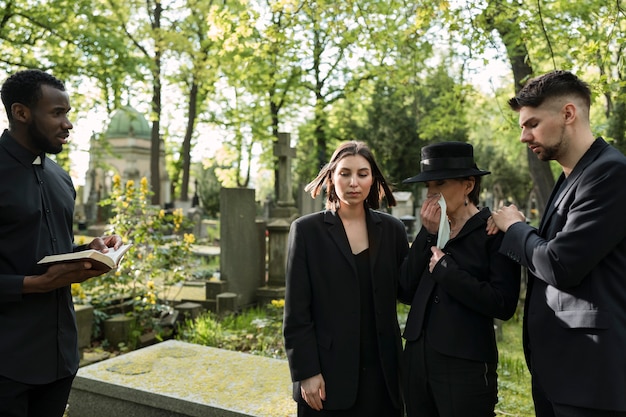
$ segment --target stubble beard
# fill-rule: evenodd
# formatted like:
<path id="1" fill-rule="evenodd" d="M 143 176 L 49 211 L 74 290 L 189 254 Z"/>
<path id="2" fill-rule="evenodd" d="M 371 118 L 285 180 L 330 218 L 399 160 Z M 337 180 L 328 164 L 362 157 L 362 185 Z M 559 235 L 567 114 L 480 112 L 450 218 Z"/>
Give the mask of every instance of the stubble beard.
<path id="1" fill-rule="evenodd" d="M 560 155 L 562 154 L 565 147 L 565 124 L 561 125 L 561 130 L 558 142 L 551 146 L 547 147 L 543 147 L 543 152 L 538 154 L 538 158 L 543 161 L 557 160 Z"/>
<path id="2" fill-rule="evenodd" d="M 63 149 L 62 145 L 54 146 L 50 141 L 41 131 L 37 126 L 35 122 L 31 122 L 28 126 L 28 133 L 32 143 L 37 149 L 41 149 L 44 153 L 51 154 L 56 154 L 60 153 Z"/>

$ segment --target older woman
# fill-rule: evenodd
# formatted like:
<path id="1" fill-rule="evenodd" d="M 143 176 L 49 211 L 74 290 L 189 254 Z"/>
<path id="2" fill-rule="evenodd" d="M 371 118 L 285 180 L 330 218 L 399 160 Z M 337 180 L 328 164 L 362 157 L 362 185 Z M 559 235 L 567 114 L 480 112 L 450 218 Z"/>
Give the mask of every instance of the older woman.
<path id="1" fill-rule="evenodd" d="M 403 224 L 392 216 L 376 211 L 384 195 L 391 206 L 395 200 L 369 149 L 361 142 L 347 142 L 338 147 L 329 162 L 305 189 L 315 198 L 325 186 L 328 194 L 327 210 L 299 218 L 291 225 L 286 276 L 284 336 L 299 416 L 402 416 L 398 372 L 401 341 L 396 310 L 397 282 L 400 266 L 408 251 L 407 235 Z"/>
<path id="2" fill-rule="evenodd" d="M 427 196 L 420 213 L 422 226 L 412 245 L 408 258 L 403 267 L 400 282 L 405 291 L 401 300 L 411 305 L 404 333 L 406 344 L 403 357 L 405 377 L 405 398 L 408 417 L 482 417 L 493 415 L 497 398 L 497 375 L 496 370 L 498 358 L 493 322 L 494 318 L 506 320 L 513 316 L 517 306 L 520 284 L 520 267 L 498 252 L 503 234 L 487 235 L 486 222 L 490 215 L 489 208 L 479 209 L 480 178 L 490 172 L 477 169 L 473 156 L 473 148 L 470 144 L 458 142 L 443 142 L 424 147 L 421 152 L 421 173 L 403 182 L 423 182 L 427 189 Z"/>

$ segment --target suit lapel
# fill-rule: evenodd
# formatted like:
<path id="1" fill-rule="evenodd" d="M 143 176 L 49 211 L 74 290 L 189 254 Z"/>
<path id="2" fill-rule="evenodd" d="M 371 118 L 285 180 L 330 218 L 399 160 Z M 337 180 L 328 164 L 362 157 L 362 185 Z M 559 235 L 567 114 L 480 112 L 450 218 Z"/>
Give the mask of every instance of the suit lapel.
<path id="1" fill-rule="evenodd" d="M 603 139 L 598 137 L 576 165 L 570 175 L 567 177 L 562 173 L 555 186 L 548 202 L 548 206 L 540 223 L 539 232 L 541 236 L 546 236 L 544 233 L 549 226 L 551 217 L 556 212 L 556 208 L 560 206 L 563 199 L 568 193 L 568 192 L 578 180 L 584 171 L 602 152 L 608 146 Z"/>
<path id="2" fill-rule="evenodd" d="M 332 239 L 337 246 L 340 252 L 351 266 L 356 276 L 357 272 L 356 264 L 343 226 L 336 212 L 327 210 L 324 216 L 324 220 L 328 228 L 328 231 Z"/>

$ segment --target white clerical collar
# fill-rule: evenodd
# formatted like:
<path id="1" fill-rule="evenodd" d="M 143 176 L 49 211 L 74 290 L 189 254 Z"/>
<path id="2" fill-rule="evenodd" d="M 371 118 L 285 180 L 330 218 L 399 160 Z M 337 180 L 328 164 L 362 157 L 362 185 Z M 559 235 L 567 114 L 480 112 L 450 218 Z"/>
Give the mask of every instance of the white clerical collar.
<path id="1" fill-rule="evenodd" d="M 39 156 L 38 155 L 32 163 L 34 165 L 40 165 L 42 164 L 41 157 Z"/>

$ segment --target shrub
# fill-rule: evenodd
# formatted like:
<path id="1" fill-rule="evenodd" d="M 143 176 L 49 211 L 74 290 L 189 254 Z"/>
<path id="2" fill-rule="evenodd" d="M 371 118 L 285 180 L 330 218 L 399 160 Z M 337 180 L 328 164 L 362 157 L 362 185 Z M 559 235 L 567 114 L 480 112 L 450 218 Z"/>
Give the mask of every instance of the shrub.
<path id="1" fill-rule="evenodd" d="M 221 317 L 209 312 L 202 315 L 194 320 L 187 320 L 179 330 L 178 339 L 192 343 L 238 351 L 274 358 L 285 358 L 284 345 L 282 335 L 282 321 L 284 305 L 284 300 L 274 300 L 267 306 L 247 309 L 241 312 L 233 313 Z"/>
<path id="2" fill-rule="evenodd" d="M 187 224 L 181 209 L 167 212 L 149 203 L 150 193 L 146 177 L 142 178 L 138 189 L 131 179 L 122 187 L 120 176 L 116 175 L 113 179 L 112 195 L 100 204 L 109 207 L 112 214 L 107 233 L 115 233 L 121 236 L 125 244 L 132 241 L 133 245 L 125 255 L 117 270 L 87 281 L 80 288 L 73 288 L 75 294 L 93 305 L 96 310 L 117 304 L 124 313 L 135 316 L 136 336 L 151 330 L 158 330 L 158 319 L 171 309 L 159 294 L 184 280 L 188 274 L 186 268 L 191 258 L 191 246 L 195 240 L 194 235 L 185 233 Z"/>

